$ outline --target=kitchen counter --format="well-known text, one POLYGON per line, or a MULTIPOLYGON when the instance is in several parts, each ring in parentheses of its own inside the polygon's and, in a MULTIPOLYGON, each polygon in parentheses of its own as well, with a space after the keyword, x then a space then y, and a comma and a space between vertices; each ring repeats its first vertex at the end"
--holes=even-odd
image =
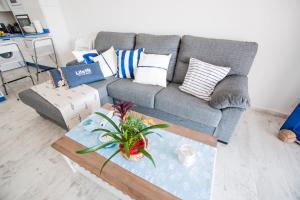
MULTIPOLYGON (((19 34, 8 34, 4 36, 0 36, 0 46, 4 43, 13 42, 17 43, 23 55, 25 60, 29 65, 33 65, 34 61, 32 54, 33 49, 32 42, 35 38, 44 37, 50 36, 49 35, 49 31, 44 29, 44 33, 30 34, 23 34, 25 35, 19 34)), ((45 66, 49 67, 56 66, 51 57, 49 56, 41 56, 39 59, 39 63, 40 67, 45 67, 45 66)), ((14 68, 19 67, 14 63, 12 64, 7 64, 6 68, 14 68)), ((0 62, 6 58, 0 57, 0 58, 0 62)), ((4 65, 0 66, 3 67, 3 66, 4 65)), ((16 55, 18 54, 13 54, 16 55)))
POLYGON ((46 35, 49 34, 49 31, 47 30, 46 29, 44 33, 35 33, 31 34, 27 33, 23 35, 24 34, 7 34, 4 36, 0 36, 0 40, 8 40, 14 38, 19 38, 34 37, 38 37, 42 35, 46 35))

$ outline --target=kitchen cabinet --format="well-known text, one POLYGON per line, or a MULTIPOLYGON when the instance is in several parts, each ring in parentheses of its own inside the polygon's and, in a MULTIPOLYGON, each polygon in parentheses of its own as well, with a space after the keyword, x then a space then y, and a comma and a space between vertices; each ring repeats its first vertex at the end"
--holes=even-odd
POLYGON ((6 0, 0 0, 0 12, 4 12, 11 11, 11 10, 6 0))

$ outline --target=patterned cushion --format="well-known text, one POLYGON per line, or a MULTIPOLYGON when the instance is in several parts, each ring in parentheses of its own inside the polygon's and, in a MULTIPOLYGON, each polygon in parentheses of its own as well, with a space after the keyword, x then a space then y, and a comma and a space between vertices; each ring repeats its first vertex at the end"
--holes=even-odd
POLYGON ((116 55, 117 53, 117 62, 118 68, 117 77, 120 78, 126 78, 133 79, 140 57, 141 53, 145 50, 142 48, 134 50, 117 50, 116 55))
POLYGON ((117 58, 116 53, 114 47, 112 47, 106 51, 95 57, 91 58, 94 62, 98 62, 100 66, 102 72, 105 78, 106 77, 113 76, 116 74, 117 70, 117 58))
POLYGON ((97 81, 104 80, 104 78, 99 65, 98 63, 93 63, 91 64, 82 64, 65 67, 61 68, 63 76, 64 79, 69 88, 75 87, 82 84, 91 83, 97 81))
POLYGON ((98 55, 98 53, 88 53, 83 55, 84 61, 86 64, 90 64, 94 62, 95 61, 91 58, 99 56, 98 55))
POLYGON ((231 68, 217 66, 198 60, 194 58, 191 58, 190 61, 187 73, 183 83, 183 84, 178 88, 184 92, 188 93, 204 100, 209 101, 211 97, 211 95, 214 89, 218 82, 225 78, 225 76, 229 73, 230 69, 231 68))
POLYGON ((158 85, 164 87, 168 86, 167 85, 167 72, 170 61, 172 54, 166 55, 152 54, 148 54, 142 53, 141 56, 137 69, 135 76, 134 82, 144 84, 158 85))
POLYGON ((83 55, 91 53, 96 54, 98 54, 97 50, 80 51, 75 50, 73 51, 72 52, 72 53, 76 59, 79 63, 84 61, 84 59, 83 55))

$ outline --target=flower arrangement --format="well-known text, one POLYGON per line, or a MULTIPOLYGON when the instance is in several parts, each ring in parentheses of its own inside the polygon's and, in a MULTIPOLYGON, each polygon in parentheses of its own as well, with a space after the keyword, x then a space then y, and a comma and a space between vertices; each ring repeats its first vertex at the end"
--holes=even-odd
POLYGON ((133 107, 133 103, 124 101, 119 101, 113 106, 114 110, 114 115, 119 117, 120 121, 119 126, 111 119, 104 114, 99 112, 95 113, 103 118, 111 124, 114 130, 110 130, 102 128, 95 129, 91 132, 101 131, 104 132, 103 136, 107 136, 112 137, 110 141, 92 147, 77 151, 78 154, 84 154, 94 152, 98 150, 112 145, 117 144, 119 148, 103 163, 100 170, 100 174, 107 163, 115 156, 120 152, 127 160, 136 160, 140 159, 144 156, 148 158, 153 164, 155 166, 154 160, 152 156, 147 150, 148 142, 146 135, 153 134, 152 130, 160 128, 166 128, 170 126, 167 124, 159 124, 148 126, 146 125, 145 121, 150 121, 142 118, 130 112, 133 107))

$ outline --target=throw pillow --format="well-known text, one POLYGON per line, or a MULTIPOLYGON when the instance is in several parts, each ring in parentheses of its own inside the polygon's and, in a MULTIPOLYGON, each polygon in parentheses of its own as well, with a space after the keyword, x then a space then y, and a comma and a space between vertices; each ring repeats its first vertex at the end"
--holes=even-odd
POLYGON ((65 67, 61 67, 63 77, 67 86, 70 88, 72 88, 82 84, 91 83, 97 81, 104 80, 104 78, 98 63, 94 63, 90 64, 82 64, 65 67))
POLYGON ((134 82, 145 84, 158 85, 164 87, 168 86, 167 85, 167 80, 166 82, 167 72, 168 68, 172 54, 166 55, 149 54, 141 53, 141 55, 139 63, 136 72, 134 82))
POLYGON ((83 55, 84 61, 87 65, 88 64, 94 63, 93 59, 91 58, 98 56, 98 53, 88 53, 83 55))
POLYGON ((194 58, 190 58, 190 60, 188 70, 183 83, 183 84, 178 88, 184 92, 191 94, 197 97, 205 100, 208 101, 211 99, 211 95, 214 90, 215 87, 219 81, 226 77, 230 70, 230 68, 226 67, 216 66, 199 60, 194 58))
POLYGON ((134 77, 135 71, 137 67, 140 57, 141 53, 145 50, 142 48, 134 50, 117 50, 116 55, 117 53, 117 62, 118 68, 117 77, 120 78, 126 78, 133 79, 134 77))
POLYGON ((48 71, 49 76, 54 88, 61 87, 65 84, 64 83, 61 73, 62 72, 58 69, 53 69, 48 71))
POLYGON ((84 60, 83 55, 91 53, 99 54, 97 52, 97 50, 82 51, 79 51, 75 50, 73 51, 72 52, 72 53, 76 59, 78 63, 79 62, 83 62, 84 60))
POLYGON ((105 78, 106 77, 107 77, 115 75, 117 72, 117 56, 114 47, 112 47, 106 51, 95 57, 91 58, 94 62, 98 62, 100 66, 102 72, 105 78))

